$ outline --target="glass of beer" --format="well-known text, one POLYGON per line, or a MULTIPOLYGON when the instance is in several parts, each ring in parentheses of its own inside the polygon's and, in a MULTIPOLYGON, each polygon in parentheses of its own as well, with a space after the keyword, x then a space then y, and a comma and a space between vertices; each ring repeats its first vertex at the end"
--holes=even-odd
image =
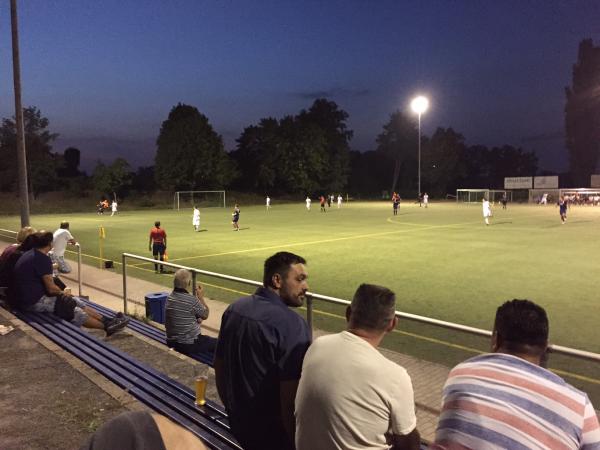
POLYGON ((202 406, 207 402, 205 397, 208 379, 208 366, 196 366, 195 364, 194 369, 195 379, 194 377, 195 393, 196 397, 195 402, 196 405, 202 406))

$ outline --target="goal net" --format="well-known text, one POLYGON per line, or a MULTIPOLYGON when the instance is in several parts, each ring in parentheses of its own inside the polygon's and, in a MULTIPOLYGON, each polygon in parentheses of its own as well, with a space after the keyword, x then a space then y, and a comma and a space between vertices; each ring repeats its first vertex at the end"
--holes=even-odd
POLYGON ((529 189, 529 195, 528 202, 535 204, 556 204, 560 196, 560 189, 551 189, 535 188, 533 189, 529 189))
POLYGON ((456 199, 457 203, 472 203, 481 202, 484 197, 489 199, 490 191, 489 189, 457 189, 456 194, 456 199))
POLYGON ((198 206, 199 208, 214 207, 221 207, 225 208, 226 194, 224 190, 220 191, 177 191, 174 195, 174 209, 176 210, 193 208, 193 206, 198 206))

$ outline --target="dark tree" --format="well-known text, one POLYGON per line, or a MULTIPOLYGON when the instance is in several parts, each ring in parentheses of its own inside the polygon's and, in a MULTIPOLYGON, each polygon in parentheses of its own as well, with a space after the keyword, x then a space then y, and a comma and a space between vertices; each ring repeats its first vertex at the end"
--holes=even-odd
MULTIPOLYGON (((59 136, 48 130, 49 123, 48 119, 42 116, 40 110, 34 106, 23 109, 25 137, 25 143, 27 155, 27 164, 31 192, 36 196, 43 191, 54 190, 58 187, 57 173, 58 163, 56 155, 52 151, 52 142, 59 136)), ((4 190, 13 189, 16 184, 16 126, 14 118, 9 119, 4 118, 0 130, 0 187, 4 190)))
POLYGON ((97 191, 110 198, 115 192, 120 199, 126 194, 127 188, 131 185, 133 176, 129 163, 124 158, 117 158, 113 163, 107 166, 103 162, 98 162, 93 172, 92 178, 94 187, 97 191))
POLYGON ((578 60, 573 67, 572 86, 566 88, 565 125, 566 137, 566 144, 569 154, 570 171, 573 180, 577 186, 588 186, 590 182, 590 174, 597 173, 600 157, 600 47, 594 47, 592 39, 586 39, 579 44, 578 60))
POLYGON ((438 128, 429 140, 423 142, 422 164, 423 191, 440 195, 453 192, 459 187, 460 182, 464 177, 466 173, 465 152, 466 148, 463 135, 454 131, 452 128, 438 128))
POLYGON ((411 119, 398 110, 390 115, 390 119, 383 127, 383 132, 379 134, 376 141, 378 145, 377 151, 385 155, 393 161, 393 169, 391 181, 391 191, 396 191, 399 183, 402 188, 409 188, 415 176, 408 173, 407 168, 413 166, 417 151, 418 145, 418 131, 415 121, 411 119))
POLYGON ((224 150, 222 137, 214 131, 207 117, 200 113, 195 107, 179 103, 170 112, 167 120, 162 123, 160 133, 157 139, 157 152, 155 158, 155 174, 158 185, 164 189, 201 189, 222 188, 230 182, 234 174, 233 167, 228 155, 224 150))
POLYGON ((322 98, 316 100, 308 111, 301 111, 299 118, 303 124, 311 124, 320 129, 325 139, 325 148, 327 156, 324 169, 324 179, 321 186, 328 192, 341 192, 347 183, 349 170, 349 142, 352 138, 353 132, 347 128, 346 121, 349 116, 346 111, 339 109, 338 105, 334 102, 322 98))

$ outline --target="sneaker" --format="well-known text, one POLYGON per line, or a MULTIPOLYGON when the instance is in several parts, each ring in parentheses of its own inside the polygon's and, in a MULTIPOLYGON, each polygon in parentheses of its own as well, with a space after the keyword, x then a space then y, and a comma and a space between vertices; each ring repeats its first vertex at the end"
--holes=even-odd
POLYGON ((107 337, 121 330, 130 322, 130 318, 125 316, 120 317, 116 317, 109 322, 105 327, 106 335, 107 337))

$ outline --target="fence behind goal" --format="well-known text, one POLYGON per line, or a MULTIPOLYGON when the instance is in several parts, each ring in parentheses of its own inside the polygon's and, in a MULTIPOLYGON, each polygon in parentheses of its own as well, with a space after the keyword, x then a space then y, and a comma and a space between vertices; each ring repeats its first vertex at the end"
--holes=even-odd
POLYGON ((176 210, 193 208, 195 206, 200 208, 211 207, 221 207, 225 208, 226 204, 226 194, 224 190, 220 190, 216 191, 178 191, 174 193, 174 209, 176 210))

